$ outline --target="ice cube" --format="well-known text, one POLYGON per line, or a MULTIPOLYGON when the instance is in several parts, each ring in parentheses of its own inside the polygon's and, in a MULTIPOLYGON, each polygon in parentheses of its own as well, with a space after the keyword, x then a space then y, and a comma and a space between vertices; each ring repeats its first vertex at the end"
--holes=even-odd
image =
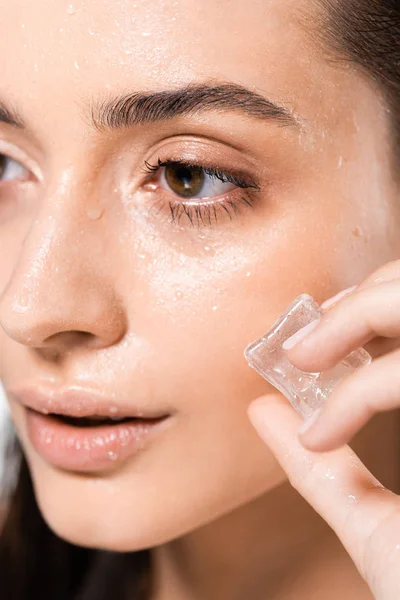
POLYGON ((293 366, 288 359, 286 351, 282 349, 282 344, 296 332, 314 320, 322 316, 323 311, 310 295, 302 294, 296 298, 277 320, 269 331, 260 338, 247 346, 244 353, 249 365, 283 394, 304 418, 308 417, 323 404, 336 385, 345 377, 361 367, 371 362, 371 356, 361 347, 350 354, 341 362, 332 369, 318 373, 310 373, 302 371, 293 366))

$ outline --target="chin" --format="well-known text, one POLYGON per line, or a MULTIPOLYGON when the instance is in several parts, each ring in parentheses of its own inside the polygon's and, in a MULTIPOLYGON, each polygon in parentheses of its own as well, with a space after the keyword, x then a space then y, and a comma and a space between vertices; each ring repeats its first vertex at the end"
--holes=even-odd
POLYGON ((118 552, 133 552, 158 546, 180 535, 179 524, 174 523, 170 520, 167 527, 164 519, 149 519, 150 514, 144 515, 133 507, 128 519, 124 518, 124 511, 111 508, 106 513, 101 506, 93 506, 89 509, 83 508, 77 511, 75 502, 71 507, 55 502, 52 496, 38 493, 38 503, 40 511, 49 528, 60 538, 70 543, 81 547, 118 552))
POLYGON ((101 476, 66 471, 55 467, 43 459, 25 443, 25 451, 32 479, 38 506, 46 523, 55 534, 70 543, 82 547, 119 552, 132 552, 156 547, 177 539, 229 514, 269 491, 281 483, 285 476, 273 457, 266 453, 264 446, 258 445, 259 454, 249 452, 251 460, 240 463, 242 448, 234 445, 236 455, 226 460, 226 452, 216 453, 221 462, 216 461, 210 472, 208 461, 178 462, 173 452, 169 461, 165 456, 150 457, 147 463, 134 463, 121 470, 101 476))
POLYGON ((38 506, 44 520, 50 529, 60 538, 74 545, 95 549, 119 552, 131 552, 155 547, 180 536, 184 529, 178 515, 165 512, 159 498, 149 497, 144 493, 134 494, 119 489, 118 485, 104 480, 81 477, 73 481, 76 476, 69 474, 37 474, 37 468, 33 476, 35 493, 38 506))
POLYGON ((109 529, 103 522, 100 527, 95 527, 86 521, 83 524, 72 519, 67 515, 47 514, 42 512, 44 519, 49 527, 57 536, 65 541, 80 547, 96 550, 102 550, 114 552, 133 552, 156 547, 164 542, 158 536, 154 535, 154 531, 145 532, 143 530, 135 532, 123 527, 109 529))
MULTIPOLYGON (((265 488, 256 488, 248 491, 253 492, 250 497, 237 498, 228 504, 227 497, 201 497, 194 501, 192 498, 181 498, 179 503, 169 489, 170 503, 160 501, 160 494, 155 497, 142 496, 136 497, 126 494, 128 500, 124 501, 101 493, 95 498, 83 498, 77 493, 74 497, 73 489, 69 485, 69 502, 65 501, 65 495, 58 485, 58 492, 53 490, 42 481, 37 487, 37 497, 39 508, 47 524, 56 535, 68 542, 81 547, 118 552, 133 552, 157 547, 182 537, 230 513, 265 493, 265 488)), ((99 487, 106 483, 100 482, 99 487)))

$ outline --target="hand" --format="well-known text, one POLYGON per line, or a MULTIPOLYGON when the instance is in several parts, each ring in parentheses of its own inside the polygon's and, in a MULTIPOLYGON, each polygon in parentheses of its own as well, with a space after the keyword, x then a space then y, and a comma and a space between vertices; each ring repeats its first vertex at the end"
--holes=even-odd
POLYGON ((292 484, 335 531, 376 598, 380 600, 400 600, 400 498, 382 486, 346 444, 351 438, 375 413, 400 407, 400 261, 386 265, 328 307, 317 327, 288 351, 288 357, 295 366, 305 371, 318 372, 331 368, 357 347, 368 344, 367 348, 375 358, 371 364, 358 370, 339 384, 315 417, 304 423, 300 429, 301 419, 280 395, 270 396, 253 401, 249 408, 249 417, 261 437, 273 451, 292 484))

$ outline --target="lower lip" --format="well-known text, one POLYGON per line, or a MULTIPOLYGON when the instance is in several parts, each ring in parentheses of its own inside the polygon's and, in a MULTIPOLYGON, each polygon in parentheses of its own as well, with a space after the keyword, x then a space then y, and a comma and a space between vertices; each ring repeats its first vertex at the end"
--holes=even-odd
POLYGON ((139 452, 154 435, 162 429, 169 417, 158 419, 139 419, 119 424, 92 426, 94 427, 78 427, 64 423, 52 416, 39 413, 26 407, 27 429, 30 440, 35 449, 45 460, 62 469, 68 470, 89 472, 112 468, 139 452))

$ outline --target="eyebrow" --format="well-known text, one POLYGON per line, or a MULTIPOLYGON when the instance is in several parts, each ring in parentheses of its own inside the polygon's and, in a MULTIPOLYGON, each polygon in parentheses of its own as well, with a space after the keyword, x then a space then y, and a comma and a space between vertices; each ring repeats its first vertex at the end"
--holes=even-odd
POLYGON ((155 123, 170 120, 177 117, 198 114, 205 111, 234 112, 252 118, 274 122, 283 126, 298 126, 299 122, 291 110, 275 103, 260 94, 240 85, 228 84, 214 86, 203 84, 186 86, 178 89, 161 91, 152 93, 132 93, 97 104, 91 104, 89 108, 89 116, 92 126, 97 130, 116 130, 151 123, 155 123))
MULTIPOLYGON (((235 112, 254 119, 271 121, 283 126, 295 126, 299 124, 299 120, 290 109, 275 103, 260 94, 240 85, 228 84, 214 86, 204 84, 200 85, 191 85, 176 89, 150 93, 136 92, 100 102, 89 102, 89 120, 93 128, 99 131, 122 129, 144 124, 166 121, 177 117, 200 113, 206 111, 235 112)), ((17 110, 0 99, 0 123, 4 123, 19 129, 26 129, 26 124, 17 110)))

